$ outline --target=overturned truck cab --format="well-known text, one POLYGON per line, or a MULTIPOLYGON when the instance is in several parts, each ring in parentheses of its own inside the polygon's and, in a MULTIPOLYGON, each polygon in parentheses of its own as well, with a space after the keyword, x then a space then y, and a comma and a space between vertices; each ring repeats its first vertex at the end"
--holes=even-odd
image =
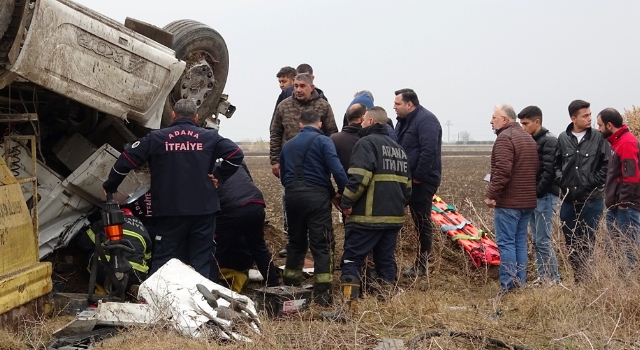
MULTIPOLYGON (((235 110, 224 93, 229 65, 227 46, 220 34, 205 24, 190 20, 177 20, 161 28, 127 17, 124 25, 69 0, 2 0, 0 4, 0 130, 3 134, 0 149, 4 159, 4 186, 21 189, 22 198, 1 196, 0 209, 19 201, 22 216, 31 214, 35 226, 30 234, 34 241, 30 245, 22 241, 23 231, 13 229, 15 215, 0 215, 0 248, 15 252, 18 247, 29 246, 22 256, 22 264, 16 264, 11 254, 0 253, 0 314, 50 292, 51 266, 38 261, 54 250, 67 244, 86 223, 87 216, 104 202, 101 187, 111 167, 125 146, 155 129, 170 125, 173 104, 179 99, 190 98, 197 102, 200 126, 219 128, 219 114, 229 118, 235 110), (41 272, 30 274, 20 285, 47 285, 36 292, 21 294, 27 287, 8 289, 16 275, 31 268, 41 272), (41 274, 49 275, 44 283, 41 274)), ((115 199, 123 202, 149 186, 149 174, 143 170, 129 174, 115 199)))

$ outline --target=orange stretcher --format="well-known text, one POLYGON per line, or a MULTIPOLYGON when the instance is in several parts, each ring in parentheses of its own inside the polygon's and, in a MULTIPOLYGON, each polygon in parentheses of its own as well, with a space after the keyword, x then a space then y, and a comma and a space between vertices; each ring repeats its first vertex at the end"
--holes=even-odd
POLYGON ((447 234, 452 240, 460 245, 469 256, 474 266, 479 267, 483 265, 496 266, 500 265, 500 256, 497 244, 487 236, 473 224, 456 211, 456 207, 446 204, 439 196, 434 196, 433 199, 431 215, 433 221, 438 224, 443 232, 447 234))

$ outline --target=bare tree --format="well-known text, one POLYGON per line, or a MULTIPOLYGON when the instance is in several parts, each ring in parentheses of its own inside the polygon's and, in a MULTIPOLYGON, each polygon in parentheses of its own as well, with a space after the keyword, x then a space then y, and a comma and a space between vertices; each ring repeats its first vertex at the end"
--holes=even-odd
POLYGON ((470 141, 472 141, 471 134, 467 131, 461 131, 459 134, 459 142, 463 144, 467 144, 470 141))

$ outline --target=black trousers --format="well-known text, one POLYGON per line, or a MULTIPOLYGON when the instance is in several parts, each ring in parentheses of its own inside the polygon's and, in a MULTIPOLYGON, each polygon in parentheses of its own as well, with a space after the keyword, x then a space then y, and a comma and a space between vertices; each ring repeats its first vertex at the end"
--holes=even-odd
POLYGON ((216 247, 215 256, 218 263, 216 267, 233 269, 241 271, 255 263, 258 269, 267 282, 267 286, 275 286, 279 285, 278 275, 272 261, 272 257, 264 238, 264 225, 265 213, 263 204, 251 203, 217 216, 216 227, 216 247), (245 251, 249 251, 249 256, 246 255, 245 251))
POLYGON ((215 250, 214 234, 216 223, 216 218, 214 214, 205 214, 207 215, 157 217, 157 231, 152 259, 152 266, 149 274, 151 275, 172 258, 176 258, 193 267, 198 273, 207 278, 210 276, 210 270, 212 254, 215 250))
POLYGON ((413 182, 412 187, 412 192, 408 203, 414 223, 418 232, 419 240, 419 245, 418 256, 416 260, 416 265, 420 264, 424 266, 426 263, 426 256, 430 253, 432 246, 432 240, 433 230, 431 216, 431 210, 433 197, 437 190, 436 186, 430 184, 424 183, 417 184, 413 182))
POLYGON ((345 232, 344 251, 341 261, 342 276, 350 275, 360 278, 360 273, 364 260, 369 253, 372 252, 375 265, 375 269, 379 277, 390 283, 395 283, 397 275, 397 266, 395 260, 395 250, 398 233, 401 227, 386 229, 367 229, 348 225, 345 232))
POLYGON ((314 262, 314 285, 331 283, 333 278, 333 256, 332 247, 334 238, 332 224, 330 195, 326 188, 306 186, 295 188, 287 188, 285 193, 286 207, 289 229, 289 241, 287 245, 287 259, 283 279, 285 284, 300 284, 302 280, 302 270, 306 253, 310 247, 314 262))

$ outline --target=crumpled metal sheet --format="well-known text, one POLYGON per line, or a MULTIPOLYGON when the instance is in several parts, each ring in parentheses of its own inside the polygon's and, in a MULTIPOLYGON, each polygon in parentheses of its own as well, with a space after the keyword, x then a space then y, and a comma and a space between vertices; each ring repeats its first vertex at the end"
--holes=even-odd
MULTIPOLYGON (((255 314, 257 314, 254 302, 246 296, 238 294, 209 280, 198 273, 194 269, 177 259, 172 259, 164 265, 144 282, 140 285, 138 297, 142 298, 155 310, 159 313, 157 316, 173 325, 175 329, 184 335, 198 338, 203 337, 207 334, 205 325, 211 320, 231 328, 232 323, 224 319, 217 317, 217 311, 211 307, 196 288, 196 284, 202 284, 210 290, 214 290, 238 300, 246 300, 247 308, 255 314)), ((236 332, 231 332, 231 336, 237 340, 250 341, 252 340, 236 332)), ((219 306, 228 307, 230 303, 221 298, 217 300, 219 306)), ((228 339, 229 337, 226 333, 220 332, 219 336, 228 339)), ((254 332, 260 333, 258 327, 250 325, 254 332)))

